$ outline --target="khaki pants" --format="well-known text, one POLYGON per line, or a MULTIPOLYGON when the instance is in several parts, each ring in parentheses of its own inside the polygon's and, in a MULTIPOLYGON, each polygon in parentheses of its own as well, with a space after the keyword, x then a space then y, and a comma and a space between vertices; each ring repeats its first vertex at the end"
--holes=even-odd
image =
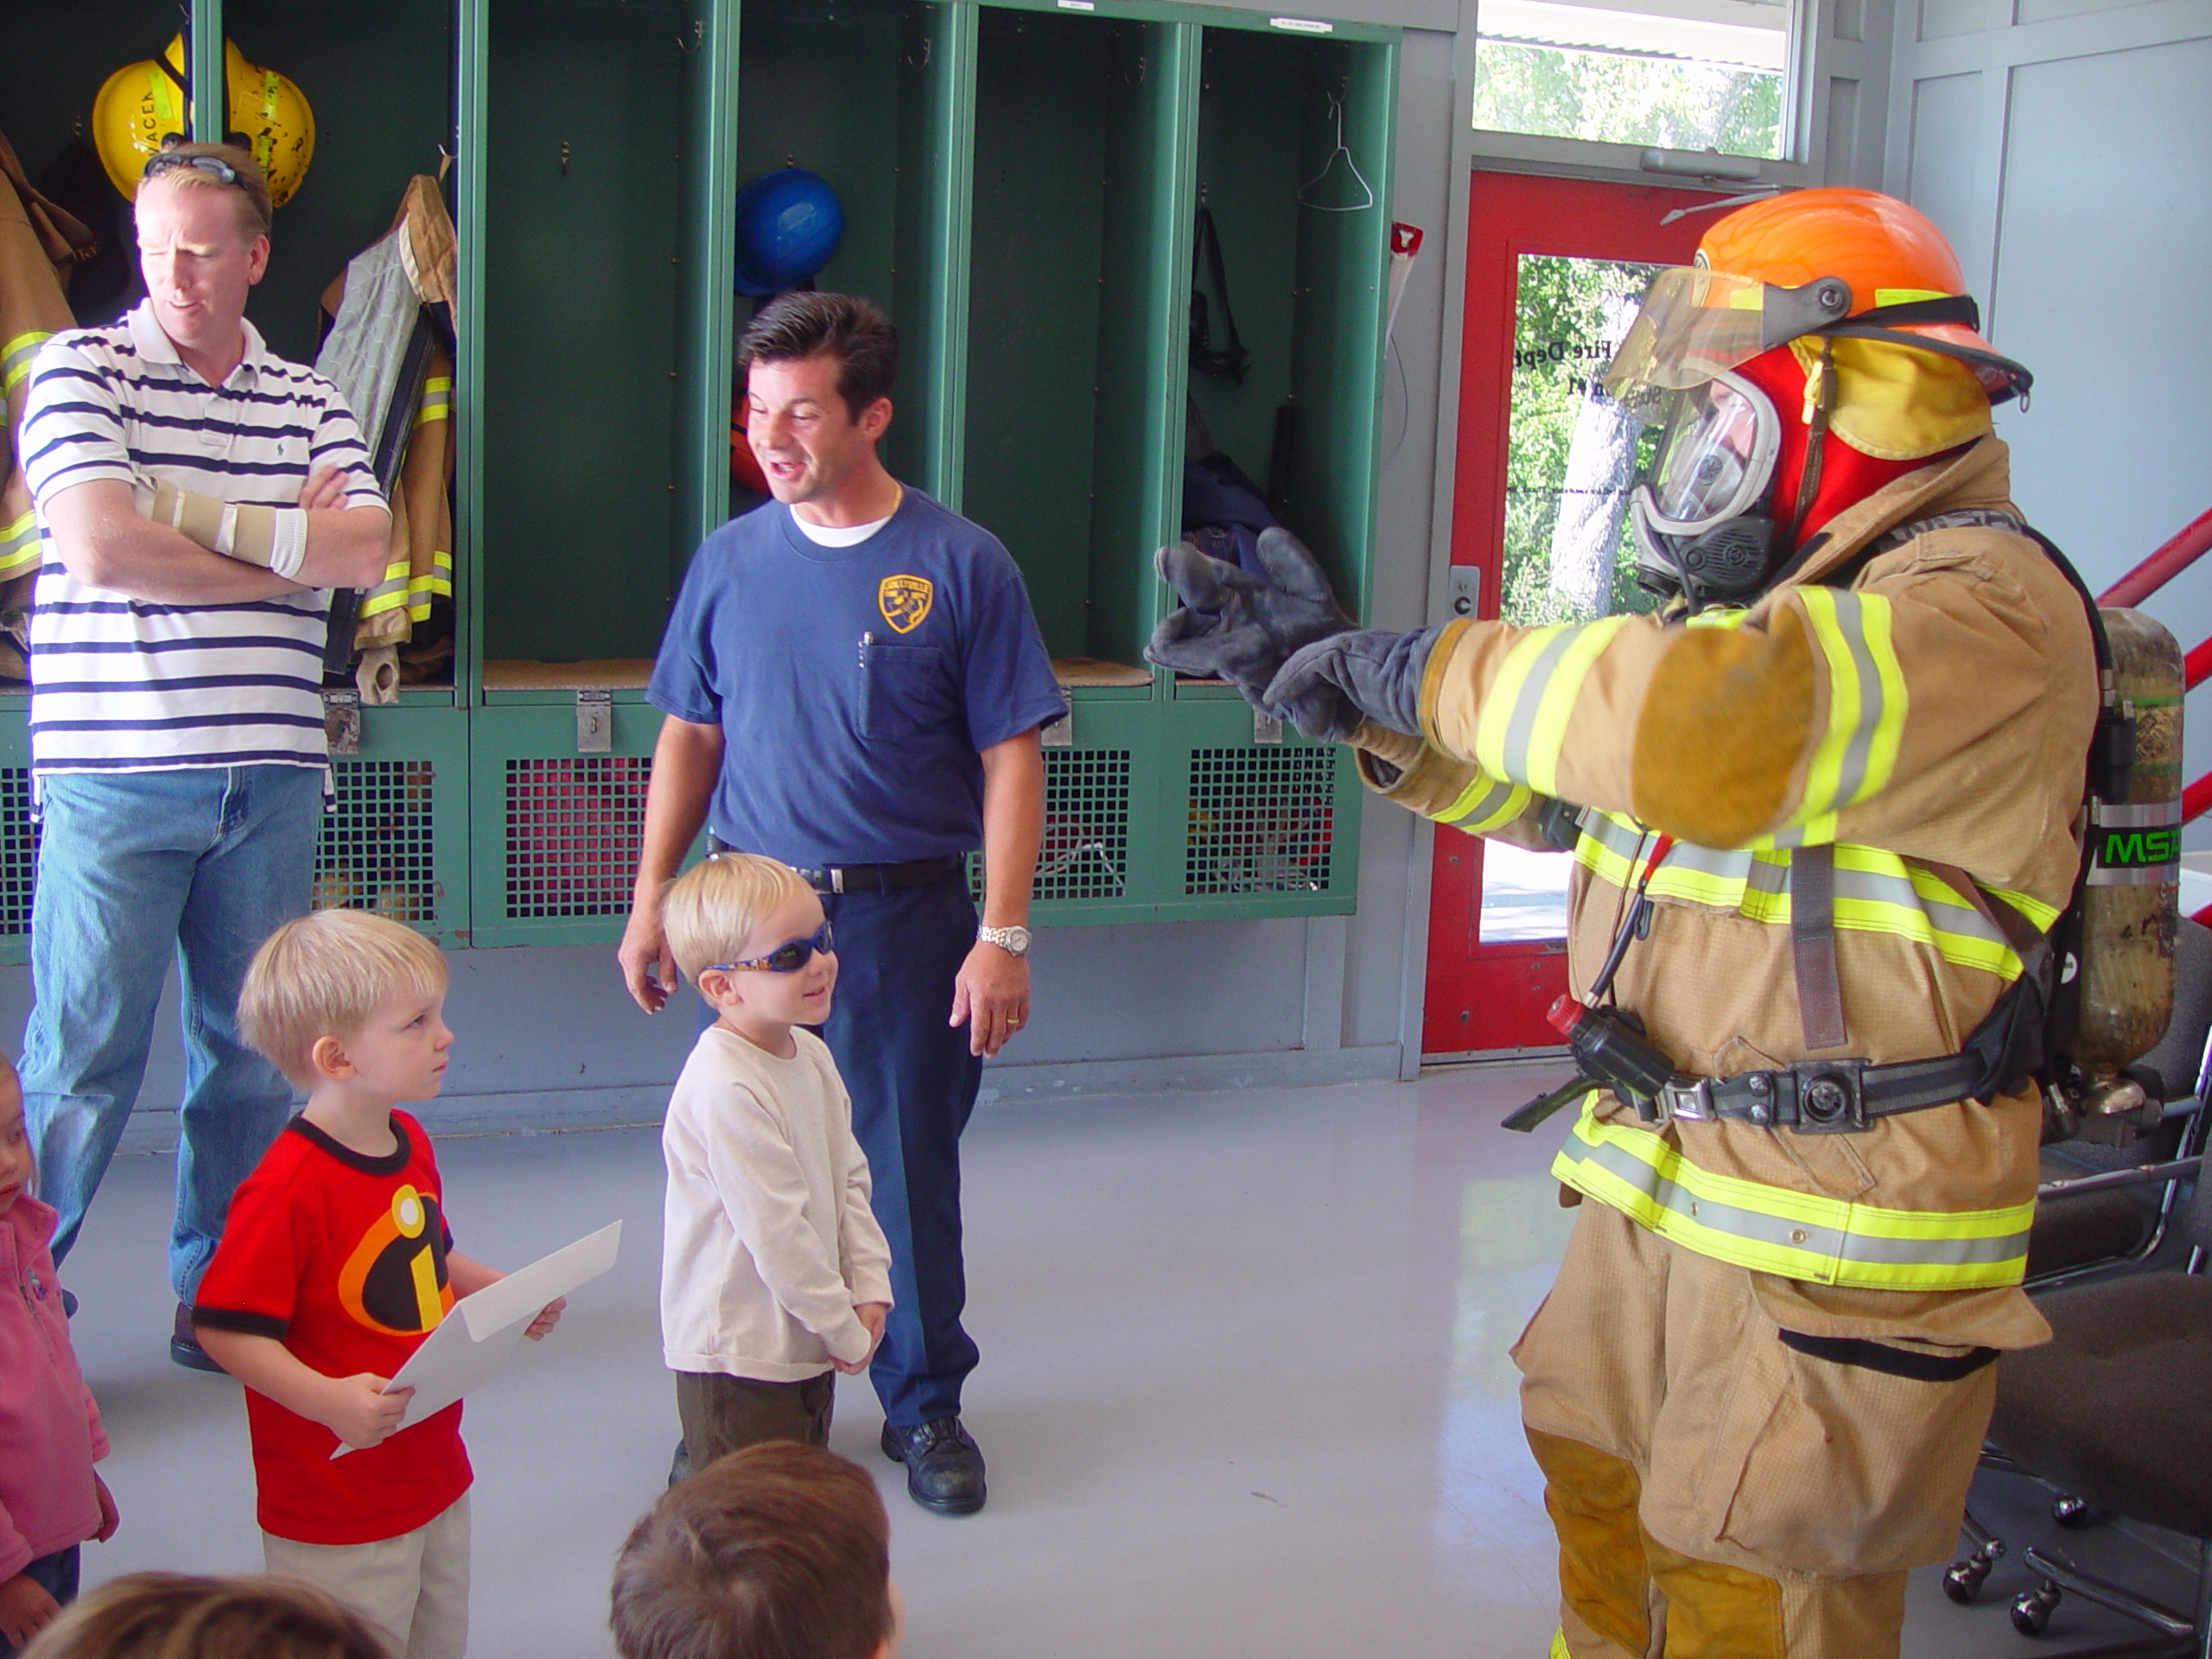
POLYGON ((463 1659, 467 1643, 470 1545, 469 1497, 465 1492, 454 1504, 422 1527, 395 1537, 362 1545, 331 1546, 302 1543, 264 1534, 265 1567, 270 1574, 307 1580, 367 1618, 384 1630, 394 1654, 407 1659, 463 1659))
MULTIPOLYGON (((1897 1651, 1907 1571, 1950 1552, 1994 1395, 1993 1366, 1948 1381, 1919 1381, 1785 1347, 1757 1274, 1675 1247, 1601 1204, 1584 1202, 1555 1287, 1516 1346, 1524 1421, 1560 1543, 1561 1651, 1573 1659, 1892 1659, 1897 1651)), ((1958 1344, 1914 1344, 1908 1318, 1881 1333, 1933 1357, 1960 1355, 1958 1344)), ((1853 1293, 1858 1306, 1881 1308, 1883 1293, 1853 1293)), ((1929 1298, 1897 1295, 1896 1307, 1918 1309, 1929 1298)))
POLYGON ((774 1440, 789 1440, 817 1446, 826 1446, 834 1408, 836 1372, 828 1370, 817 1376, 787 1383, 714 1373, 675 1373, 679 1418, 690 1469, 700 1471, 718 1459, 746 1446, 774 1440))

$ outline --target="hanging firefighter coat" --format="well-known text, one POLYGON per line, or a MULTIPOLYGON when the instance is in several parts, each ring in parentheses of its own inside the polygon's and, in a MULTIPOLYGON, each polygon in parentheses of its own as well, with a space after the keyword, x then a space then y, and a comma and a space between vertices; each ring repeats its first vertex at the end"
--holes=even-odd
MULTIPOLYGON (((2079 597, 2033 542, 1999 527, 1935 528, 1877 552, 1844 588, 1820 583, 1894 528, 1960 510, 2007 508, 2006 447, 1988 436, 1961 454, 1904 477, 1837 518, 1803 572, 1745 612, 1705 613, 1686 625, 1626 615, 1556 628, 1457 622, 1438 641, 1421 690, 1422 746, 1400 749, 1389 797, 1467 832, 1523 837, 1540 796, 1585 806, 1570 897, 1569 976, 1578 997, 1590 986, 1663 833, 1677 842, 1649 872, 1652 926, 1628 951, 1614 991, 1682 1073, 1717 1078, 1834 1055, 1889 1063, 1954 1054, 2022 967, 1995 905, 2046 929, 2069 899, 2079 858, 2074 829, 2099 693, 2091 638, 2079 597), (1791 848, 1833 846, 1834 956, 1847 1036, 1842 1046, 1810 1050, 1793 979, 1791 848)), ((2037 1176, 2041 1106, 2031 1092, 1885 1116, 1853 1133, 1811 1133, 1732 1120, 1646 1122, 1609 1094, 1593 1090, 1554 1167, 1563 1184, 1696 1253, 1840 1294, 1813 1295, 1798 1328, 1840 1336, 1871 1334, 1851 1314, 1854 1291, 1907 1292, 1928 1338, 2016 1346, 2041 1339, 2041 1322, 2019 1293, 2037 1176)))
POLYGON ((0 422, 0 627, 13 638, 0 641, 0 674, 24 678, 20 626, 40 559, 39 538, 31 498, 16 448, 32 359, 39 346, 51 334, 76 327, 66 296, 64 272, 93 246, 89 232, 32 188, 5 137, 0 137, 0 394, 4 394, 4 422, 0 422))
POLYGON ((360 601, 353 639, 356 650, 369 650, 409 641, 415 625, 429 619, 432 601, 453 594, 453 361, 435 328, 420 323, 425 310, 449 309, 454 293, 455 245, 453 227, 435 179, 418 175, 410 180, 391 230, 327 285, 320 302, 329 328, 318 365, 360 404, 364 429, 375 438, 406 422, 397 473, 389 491, 392 511, 390 551, 384 577, 360 601), (416 393, 415 378, 404 372, 410 335, 420 332, 430 341, 416 393), (325 361, 361 307, 390 314, 359 321, 359 339, 344 338, 346 367, 325 361), (349 292, 348 276, 365 269, 391 292, 349 292), (386 408, 396 397, 413 400, 405 412, 386 408))

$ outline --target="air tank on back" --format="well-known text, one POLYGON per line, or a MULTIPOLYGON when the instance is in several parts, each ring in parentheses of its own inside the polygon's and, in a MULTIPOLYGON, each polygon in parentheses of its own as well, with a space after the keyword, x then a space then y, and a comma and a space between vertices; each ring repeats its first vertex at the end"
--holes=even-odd
POLYGON ((2112 650, 2115 696, 2133 722, 2133 753, 2122 800, 2090 802, 2081 946, 2079 1022, 2070 1056, 2085 1085, 2079 1103, 2080 1135, 2124 1144, 2136 1129, 2155 1124, 2161 1105, 2120 1073, 2158 1045, 2171 1017, 2178 906, 2183 663, 2176 639, 2159 623, 2136 609, 2107 608, 2101 613, 2112 650))

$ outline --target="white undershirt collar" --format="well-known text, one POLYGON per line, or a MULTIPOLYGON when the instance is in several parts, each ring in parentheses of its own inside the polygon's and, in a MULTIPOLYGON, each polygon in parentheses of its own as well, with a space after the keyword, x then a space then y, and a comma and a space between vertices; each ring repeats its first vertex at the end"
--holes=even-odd
POLYGON ((891 522, 903 499, 903 488, 898 503, 894 503, 893 513, 871 522, 853 526, 836 527, 816 524, 799 517, 794 511, 791 514, 791 521, 807 539, 817 545, 836 548, 849 548, 865 542, 891 522))

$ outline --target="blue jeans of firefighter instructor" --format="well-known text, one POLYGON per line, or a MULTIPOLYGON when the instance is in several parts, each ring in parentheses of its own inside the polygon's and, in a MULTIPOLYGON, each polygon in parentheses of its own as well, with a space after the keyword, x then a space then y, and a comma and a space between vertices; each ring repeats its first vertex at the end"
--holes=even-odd
POLYGON ((41 780, 41 821, 30 950, 35 1003, 26 1031, 22 1069, 26 1116, 35 1148, 41 1195, 60 1212, 52 1251, 58 1262, 72 1246, 137 1098, 149 1054, 156 1011, 169 961, 179 968, 185 1069, 168 1269, 179 1301, 188 1302, 218 1240, 232 1194, 284 1124, 292 1091, 274 1066, 245 1045, 237 1027, 236 1002, 251 957, 271 931, 307 909, 323 798, 323 771, 308 766, 258 765, 107 774, 59 773, 41 780))

